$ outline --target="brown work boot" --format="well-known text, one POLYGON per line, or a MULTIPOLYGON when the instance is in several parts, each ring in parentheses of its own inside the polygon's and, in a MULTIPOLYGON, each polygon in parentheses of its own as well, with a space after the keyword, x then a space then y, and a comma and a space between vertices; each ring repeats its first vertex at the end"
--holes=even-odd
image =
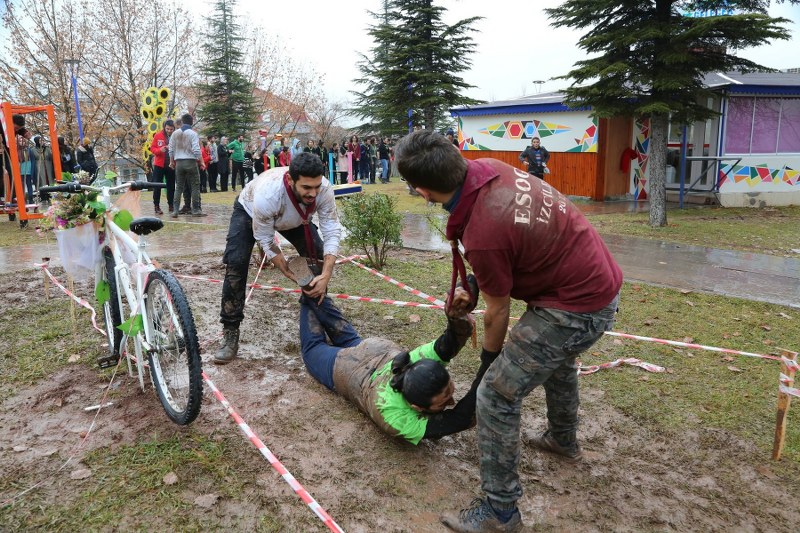
POLYGON ((239 328, 231 329, 225 328, 223 331, 223 338, 221 342, 221 347, 215 355, 213 361, 217 364, 226 364, 232 361, 238 354, 239 340, 239 328))
POLYGON ((308 265, 306 258, 298 256, 291 259, 288 263, 288 267, 295 277, 298 284, 301 288, 305 289, 315 277, 308 265))
POLYGON ((476 498, 471 503, 471 507, 457 512, 450 512, 442 515, 441 522, 451 530, 461 533, 515 533, 522 530, 521 513, 515 508, 508 521, 502 522, 486 498, 476 498))
POLYGON ((535 434, 528 430, 523 432, 523 441, 545 451, 564 457, 567 462, 574 463, 581 461, 582 457, 582 451, 577 442, 569 446, 561 445, 555 438, 549 430, 541 434, 535 434))

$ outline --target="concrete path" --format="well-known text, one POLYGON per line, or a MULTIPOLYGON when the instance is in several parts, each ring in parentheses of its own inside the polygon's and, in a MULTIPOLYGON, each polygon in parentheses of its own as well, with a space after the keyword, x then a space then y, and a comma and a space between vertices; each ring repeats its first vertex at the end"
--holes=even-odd
MULTIPOLYGON (((641 238, 613 236, 604 236, 605 242, 621 266, 626 280, 682 289, 702 291, 800 308, 800 260, 780 257, 656 241, 641 238)), ((225 246, 226 229, 208 230, 207 224, 227 225, 230 207, 208 205, 203 207, 211 216, 200 219, 181 217, 180 221, 196 224, 198 231, 173 235, 151 235, 149 251, 152 257, 170 257, 213 252, 221 256, 225 246)), ((51 257, 54 265, 58 264, 56 242, 45 244, 0 248, 0 273, 29 269, 43 257, 51 257)), ((404 220, 403 243, 408 248, 449 252, 449 246, 438 233, 432 231, 425 217, 417 215, 407 215, 404 220)), ((581 208, 591 212, 638 211, 647 207, 631 202, 615 204, 591 204, 581 208)))

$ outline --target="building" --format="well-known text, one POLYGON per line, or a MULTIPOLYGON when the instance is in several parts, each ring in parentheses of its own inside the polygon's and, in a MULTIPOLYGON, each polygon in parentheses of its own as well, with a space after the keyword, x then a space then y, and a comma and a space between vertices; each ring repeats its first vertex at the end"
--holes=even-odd
MULTIPOLYGON (((720 114, 716 118, 691 125, 671 124, 668 139, 669 154, 667 172, 667 188, 670 196, 696 198, 702 201, 716 201, 725 206, 755 206, 800 204, 800 95, 800 74, 788 72, 770 73, 717 73, 706 75, 705 84, 715 92, 705 104, 720 114)), ((591 117, 591 108, 568 109, 563 103, 563 95, 557 92, 452 109, 451 114, 458 119, 458 142, 466 158, 493 157, 522 168, 517 156, 536 135, 551 153, 549 182, 565 194, 601 200, 618 198, 647 199, 649 190, 649 120, 620 117, 601 119, 591 117)))

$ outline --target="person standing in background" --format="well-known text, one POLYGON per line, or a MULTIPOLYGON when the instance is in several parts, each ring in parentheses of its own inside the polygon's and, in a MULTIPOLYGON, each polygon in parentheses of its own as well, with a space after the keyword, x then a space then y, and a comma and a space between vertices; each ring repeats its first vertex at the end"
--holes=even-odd
POLYGON ((218 168, 218 146, 216 142, 216 136, 210 135, 208 138, 208 150, 211 157, 211 161, 207 169, 208 179, 209 192, 218 192, 217 184, 218 168))
POLYGON ((228 179, 230 168, 229 157, 230 153, 227 146, 228 140, 227 136, 222 136, 217 150, 218 156, 217 169, 219 176, 219 190, 224 192, 228 190, 228 179))
MULTIPOLYGON (((164 122, 162 129, 154 135, 153 139, 150 146, 150 150, 153 155, 153 163, 152 182, 159 183, 165 182, 167 186, 166 192, 169 212, 173 212, 173 204, 175 185, 175 176, 174 171, 169 165, 169 140, 175 128, 173 120, 169 119, 164 122)), ((153 201, 155 214, 162 215, 164 211, 160 208, 161 188, 153 189, 153 201)))

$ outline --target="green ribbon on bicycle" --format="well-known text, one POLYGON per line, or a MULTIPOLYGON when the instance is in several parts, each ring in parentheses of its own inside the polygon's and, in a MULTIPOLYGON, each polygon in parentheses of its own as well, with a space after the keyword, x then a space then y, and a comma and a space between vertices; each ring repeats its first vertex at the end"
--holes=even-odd
POLYGON ((117 328, 124 332, 128 337, 132 337, 143 331, 143 319, 141 314, 138 314, 131 317, 127 320, 118 326, 117 328))
POLYGON ((110 285, 107 280, 102 280, 97 283, 95 290, 95 296, 97 301, 101 306, 110 300, 110 285))
POLYGON ((133 217, 128 210, 121 210, 115 214, 113 219, 114 223, 124 231, 128 231, 130 227, 130 223, 133 221, 133 217))

